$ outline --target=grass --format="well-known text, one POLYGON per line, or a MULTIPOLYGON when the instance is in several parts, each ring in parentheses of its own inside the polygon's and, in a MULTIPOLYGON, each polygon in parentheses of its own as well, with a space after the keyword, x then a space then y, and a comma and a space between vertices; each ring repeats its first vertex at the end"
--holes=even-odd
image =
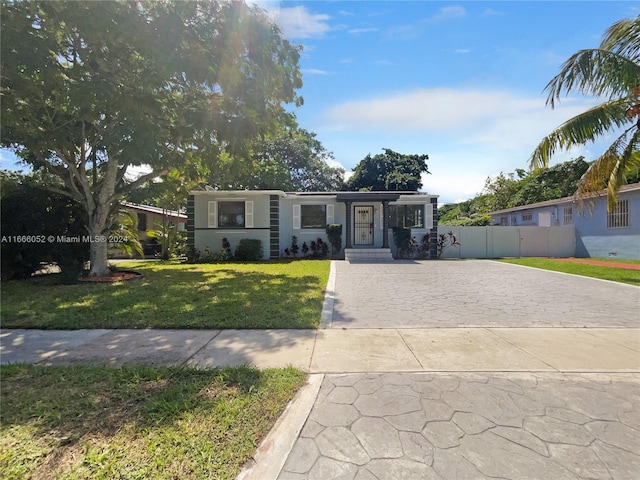
MULTIPOLYGON (((544 258, 521 258, 517 259, 505 259, 500 261, 508 263, 543 269, 608 280, 632 285, 636 286, 640 286, 640 270, 634 270, 611 267, 568 262, 544 258)), ((627 261, 603 259, 593 259, 613 263, 640 263, 640 261, 627 261)))
POLYGON ((116 478, 139 479, 199 479, 203 478, 234 479, 246 461, 254 455, 256 448, 307 376, 294 368, 259 371, 246 366, 219 370, 198 370, 181 367, 49 367, 22 365, 2 366, 0 441, 0 478, 7 479, 111 479, 116 478))
POLYGON ((254 328, 258 329, 275 328, 317 328, 320 320, 325 289, 329 272, 330 261, 301 261, 227 264, 187 264, 152 262, 133 262, 120 266, 141 272, 145 276, 138 280, 108 284, 94 284, 60 285, 53 282, 52 276, 43 276, 24 281, 13 281, 2 285, 2 328, 74 329, 81 328, 195 328, 207 329, 254 328))

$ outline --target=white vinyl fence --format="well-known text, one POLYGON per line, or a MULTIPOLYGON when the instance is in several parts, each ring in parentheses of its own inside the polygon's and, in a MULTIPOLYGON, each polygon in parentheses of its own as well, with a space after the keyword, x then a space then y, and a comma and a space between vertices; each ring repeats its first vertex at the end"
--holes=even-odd
POLYGON ((575 256, 575 228, 571 226, 540 227, 536 226, 488 226, 484 227, 468 226, 438 226, 438 234, 447 234, 452 231, 461 245, 446 247, 443 252, 441 258, 488 258, 511 257, 570 257, 575 256))

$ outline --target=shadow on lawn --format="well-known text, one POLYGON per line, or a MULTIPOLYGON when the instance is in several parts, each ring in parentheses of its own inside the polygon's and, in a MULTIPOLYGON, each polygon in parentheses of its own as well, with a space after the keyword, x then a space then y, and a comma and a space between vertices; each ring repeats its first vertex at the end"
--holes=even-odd
POLYGON ((199 328, 205 329, 248 328, 316 328, 319 321, 323 298, 324 285, 313 275, 298 276, 230 268, 205 269, 200 266, 182 266, 173 269, 135 268, 146 275, 140 281, 115 284, 47 285, 40 281, 11 282, 3 286, 3 328, 75 329, 82 328, 199 328))
MULTIPOLYGON (((278 407, 273 412, 262 408, 271 402, 284 406, 294 388, 304 380, 304 375, 298 372, 264 372, 247 367, 219 370, 199 370, 176 367, 137 367, 133 368, 77 367, 66 368, 13 365, 3 367, 2 397, 3 405, 0 438, 11 435, 15 427, 26 426, 30 439, 38 439, 48 446, 43 461, 33 465, 35 476, 44 478, 96 452, 111 450, 112 439, 124 435, 114 449, 126 448, 129 441, 139 443, 130 447, 134 456, 147 448, 135 439, 154 434, 155 441, 170 444, 174 435, 181 435, 181 421, 186 413, 208 424, 210 439, 222 439, 226 436, 248 437, 242 442, 253 441, 258 422, 272 422, 279 412, 278 407)), ((14 447, 27 449, 34 444, 28 442, 14 447)))

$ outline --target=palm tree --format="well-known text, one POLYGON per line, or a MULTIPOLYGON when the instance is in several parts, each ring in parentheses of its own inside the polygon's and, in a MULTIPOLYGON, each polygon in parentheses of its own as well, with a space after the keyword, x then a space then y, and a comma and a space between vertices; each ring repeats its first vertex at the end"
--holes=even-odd
POLYGON ((617 196, 620 186, 625 183, 625 174, 640 167, 640 153, 638 149, 640 141, 640 15, 634 19, 624 19, 614 24, 606 31, 599 48, 578 51, 563 64, 561 72, 550 81, 544 89, 549 92, 546 104, 554 108, 562 93, 567 94, 574 89, 583 94, 604 97, 604 102, 568 120, 553 131, 537 146, 530 159, 530 168, 535 169, 548 166, 549 159, 557 149, 566 150, 574 146, 591 142, 611 131, 622 129, 622 133, 590 167, 580 181, 576 195, 581 199, 592 195, 606 187, 608 200, 607 206, 609 211, 617 205, 617 196))

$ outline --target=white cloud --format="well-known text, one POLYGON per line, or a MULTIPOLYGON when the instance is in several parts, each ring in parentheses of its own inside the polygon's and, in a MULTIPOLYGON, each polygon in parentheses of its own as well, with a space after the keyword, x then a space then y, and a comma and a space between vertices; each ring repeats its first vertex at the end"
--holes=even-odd
POLYGON ((453 52, 457 54, 465 54, 470 53, 470 50, 468 49, 457 49, 453 52))
POLYGON ((302 69, 302 71, 304 74, 313 75, 328 75, 328 72, 323 70, 317 69, 302 69))
POLYGON ((466 11, 464 7, 457 5, 449 6, 440 8, 439 13, 432 18, 435 20, 445 20, 462 17, 466 15, 466 11))
POLYGON ((504 12, 495 10, 491 8, 487 8, 483 13, 484 16, 497 16, 504 15, 504 12))
POLYGON ((350 29, 349 28, 348 33, 355 35, 359 35, 360 34, 374 32, 378 31, 378 29, 374 27, 369 27, 367 28, 356 28, 350 29))
MULTIPOLYGON (((594 100, 567 98, 554 110, 546 107, 544 96, 527 96, 508 91, 443 88, 419 89, 336 105, 325 111, 322 123, 315 128, 327 139, 336 142, 331 148, 342 163, 351 167, 368 152, 376 152, 381 148, 390 148, 405 153, 429 153, 428 165, 432 174, 425 177, 425 190, 442 195, 440 200, 450 202, 466 197, 470 198, 481 191, 487 176, 511 172, 518 168, 527 168, 530 155, 542 138, 563 122, 595 104, 594 100)), ((600 143, 557 153, 551 160, 552 165, 582 155, 590 161, 605 148, 600 143)))
POLYGON ((331 17, 325 14, 314 14, 308 11, 306 6, 301 5, 289 8, 281 8, 277 10, 269 10, 282 30, 285 37, 289 39, 297 39, 316 38, 323 37, 331 28, 327 22, 331 17))
POLYGON ((385 32, 385 36, 387 39, 400 40, 407 40, 414 39, 420 36, 422 32, 419 28, 414 25, 397 25, 388 27, 385 32))
MULTIPOLYGON (((481 192, 484 187, 487 176, 480 173, 470 174, 463 172, 451 172, 449 168, 449 173, 440 172, 437 168, 431 175, 423 174, 422 179, 423 185, 422 190, 430 193, 439 195, 440 201, 444 203, 458 203, 472 198, 481 192)), ((433 170, 430 163, 429 168, 433 170)))
POLYGON ((546 106, 542 97, 525 97, 506 91, 493 91, 444 88, 418 89, 389 96, 349 102, 335 106, 325 112, 325 119, 334 131, 368 131, 372 130, 407 132, 440 132, 461 135, 461 140, 466 138, 476 142, 495 142, 518 143, 527 138, 537 138, 562 122, 586 108, 586 102, 566 99, 554 111, 546 106))

